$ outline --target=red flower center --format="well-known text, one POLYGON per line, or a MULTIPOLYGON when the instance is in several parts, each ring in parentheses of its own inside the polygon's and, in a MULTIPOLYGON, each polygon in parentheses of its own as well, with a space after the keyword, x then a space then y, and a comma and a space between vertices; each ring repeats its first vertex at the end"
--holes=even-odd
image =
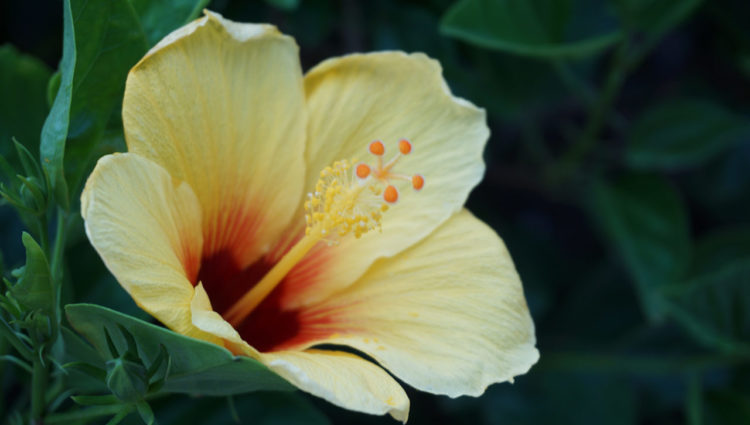
MULTIPOLYGON (((261 352, 276 351, 306 344, 317 339, 321 339, 335 332, 325 324, 333 323, 331 316, 305 314, 304 309, 285 309, 282 300, 284 295, 298 288, 312 283, 315 271, 325 262, 325 255, 321 255, 321 250, 314 250, 290 272, 278 286, 236 327, 243 340, 261 352)), ((235 302, 256 285, 276 263, 269 261, 269 255, 242 269, 237 263, 230 250, 223 250, 202 259, 199 273, 193 285, 202 282, 212 304, 213 310, 223 316, 235 302)))

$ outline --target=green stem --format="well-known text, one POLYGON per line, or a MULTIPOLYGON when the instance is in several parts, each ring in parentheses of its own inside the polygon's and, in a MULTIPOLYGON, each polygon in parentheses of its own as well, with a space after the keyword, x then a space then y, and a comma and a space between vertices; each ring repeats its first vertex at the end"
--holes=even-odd
POLYGON ((578 77, 574 71, 570 67, 563 59, 557 59, 552 62, 553 67, 562 82, 570 92, 580 97, 584 104, 589 107, 594 104, 596 98, 596 94, 592 87, 585 81, 578 77))
POLYGON ((703 412, 700 375, 697 373, 690 373, 687 378, 686 410, 687 414, 687 421, 689 425, 703 425, 703 412))
POLYGON ((55 330, 59 329, 59 324, 61 320, 61 313, 62 309, 60 305, 63 282, 63 261, 64 249, 67 235, 68 221, 68 213, 61 208, 58 208, 57 219, 57 232, 50 263, 51 273, 55 294, 54 309, 54 318, 55 330))
POLYGON ((58 208, 57 219, 57 233, 51 259, 51 270, 53 279, 56 283, 60 284, 62 280, 62 259, 66 237, 67 223, 67 213, 62 208, 58 208))
POLYGON ((32 423, 37 424, 44 424, 43 417, 46 404, 45 401, 45 391, 48 375, 47 366, 44 365, 39 357, 35 355, 33 363, 32 388, 31 401, 31 413, 32 423))
POLYGON ((565 175, 577 168, 581 161, 596 144, 598 137, 606 122, 606 118, 610 115, 614 101, 618 95, 630 67, 627 64, 629 43, 625 37, 618 47, 613 58, 610 70, 599 96, 592 106, 587 124, 578 139, 572 144, 570 148, 563 156, 561 160, 562 171, 565 175))
POLYGON ((37 231, 37 236, 39 239, 42 249, 44 253, 48 253, 49 245, 49 238, 47 226, 47 221, 44 219, 45 215, 40 217, 35 217, 34 219, 36 223, 37 231))

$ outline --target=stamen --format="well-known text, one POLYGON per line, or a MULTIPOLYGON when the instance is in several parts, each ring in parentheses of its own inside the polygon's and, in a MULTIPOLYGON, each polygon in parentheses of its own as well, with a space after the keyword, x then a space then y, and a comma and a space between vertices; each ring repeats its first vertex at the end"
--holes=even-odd
MULTIPOLYGON (((414 189, 418 191, 423 188, 425 181, 424 176, 417 174, 411 176, 395 173, 391 171, 395 166, 401 157, 410 154, 413 148, 412 143, 407 139, 403 138, 398 141, 399 153, 395 154, 384 166, 382 163, 382 154, 385 150, 381 141, 377 140, 371 143, 369 147, 370 151, 378 156, 378 163, 376 167, 368 167, 368 173, 385 184, 387 193, 382 194, 387 203, 393 203, 397 201, 398 197, 398 189, 389 182, 392 180, 401 180, 410 181, 414 189)), ((356 173, 359 175, 359 168, 356 173)))
MULTIPOLYGON (((356 238, 373 229, 380 227, 380 216, 373 217, 370 213, 374 211, 379 211, 382 201, 378 199, 381 191, 381 185, 377 180, 367 179, 371 169, 368 164, 358 164, 355 171, 357 179, 350 175, 351 162, 345 160, 336 162, 331 166, 326 168, 320 173, 321 178, 316 184, 314 193, 308 194, 308 199, 305 203, 306 219, 307 226, 305 234, 310 235, 318 233, 322 236, 329 237, 342 237, 352 232, 356 238)), ((335 244, 335 239, 330 241, 335 244)))
POLYGON ((364 179, 368 177, 370 175, 371 169, 369 165, 362 163, 361 163, 357 165, 356 170, 356 174, 360 179, 364 179))
POLYGON ((383 142, 379 140, 374 140, 376 141, 371 142, 369 146, 369 151, 373 154, 378 156, 382 156, 385 152, 385 148, 383 142))
POLYGON ((404 155, 408 155, 411 151, 412 150, 412 146, 410 142, 406 139, 401 139, 399 142, 399 148, 400 152, 404 155))
POLYGON ((337 161, 321 171, 313 192, 308 194, 304 204, 306 225, 305 234, 262 279, 230 308, 225 315, 225 319, 234 326, 241 324, 249 315, 273 290, 284 279, 291 269, 303 259, 308 252, 320 242, 326 242, 330 245, 336 245, 341 238, 351 234, 358 239, 371 230, 380 229, 383 215, 399 198, 399 191, 390 180, 410 180, 414 190, 420 190, 424 185, 424 176, 417 174, 410 176, 390 172, 400 157, 411 153, 412 145, 408 140, 402 138, 399 142, 399 152, 383 167, 382 158, 386 148, 381 140, 374 140, 367 149, 379 159, 376 167, 365 163, 358 163, 355 168, 350 161, 345 160, 337 161))
POLYGON ((423 176, 419 174, 414 174, 411 179, 413 188, 418 191, 422 189, 424 185, 424 178, 423 176))
POLYGON ((391 204, 393 204, 397 202, 399 196, 398 191, 393 185, 390 185, 385 188, 383 195, 383 199, 387 202, 391 204))

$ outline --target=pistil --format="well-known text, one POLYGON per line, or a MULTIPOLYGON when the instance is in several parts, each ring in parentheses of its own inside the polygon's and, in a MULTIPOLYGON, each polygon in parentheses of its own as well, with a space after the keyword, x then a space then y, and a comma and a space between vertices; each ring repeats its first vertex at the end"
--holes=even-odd
POLYGON ((267 297, 284 278, 293 267, 301 261, 308 252, 322 239, 319 233, 306 235, 291 248, 283 257, 262 279, 227 311, 224 318, 235 327, 242 323, 247 316, 267 297))

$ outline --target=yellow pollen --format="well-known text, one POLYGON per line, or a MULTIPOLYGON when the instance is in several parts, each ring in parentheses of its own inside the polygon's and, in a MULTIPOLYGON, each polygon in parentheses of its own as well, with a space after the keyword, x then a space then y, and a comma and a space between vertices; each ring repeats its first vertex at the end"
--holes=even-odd
POLYGON ((336 243, 336 239, 347 235, 351 233, 357 238, 374 229, 380 229, 382 215, 379 213, 373 216, 372 212, 380 211, 383 201, 380 197, 381 190, 379 181, 360 177, 364 174, 359 172, 364 164, 358 164, 356 172, 352 173, 352 162, 345 160, 340 160, 322 170, 314 192, 308 193, 308 198, 304 204, 306 216, 306 235, 317 235, 331 244, 336 243))
POLYGON ((329 246, 337 244, 339 239, 351 234, 356 238, 360 238, 366 233, 375 229, 381 230, 381 221, 389 206, 399 200, 398 191, 390 180, 405 180, 411 182, 415 189, 420 189, 424 182, 423 176, 420 184, 412 183, 412 177, 390 172, 401 155, 411 152, 411 143, 406 150, 405 139, 402 139, 399 153, 383 166, 380 156, 386 151, 382 141, 375 141, 368 146, 368 150, 379 159, 376 167, 361 163, 353 167, 353 162, 346 160, 337 161, 322 170, 312 192, 308 194, 304 204, 306 228, 305 234, 259 282, 248 291, 225 313, 224 318, 235 327, 241 324, 249 315, 273 290, 300 261, 321 241, 327 242, 329 246))

